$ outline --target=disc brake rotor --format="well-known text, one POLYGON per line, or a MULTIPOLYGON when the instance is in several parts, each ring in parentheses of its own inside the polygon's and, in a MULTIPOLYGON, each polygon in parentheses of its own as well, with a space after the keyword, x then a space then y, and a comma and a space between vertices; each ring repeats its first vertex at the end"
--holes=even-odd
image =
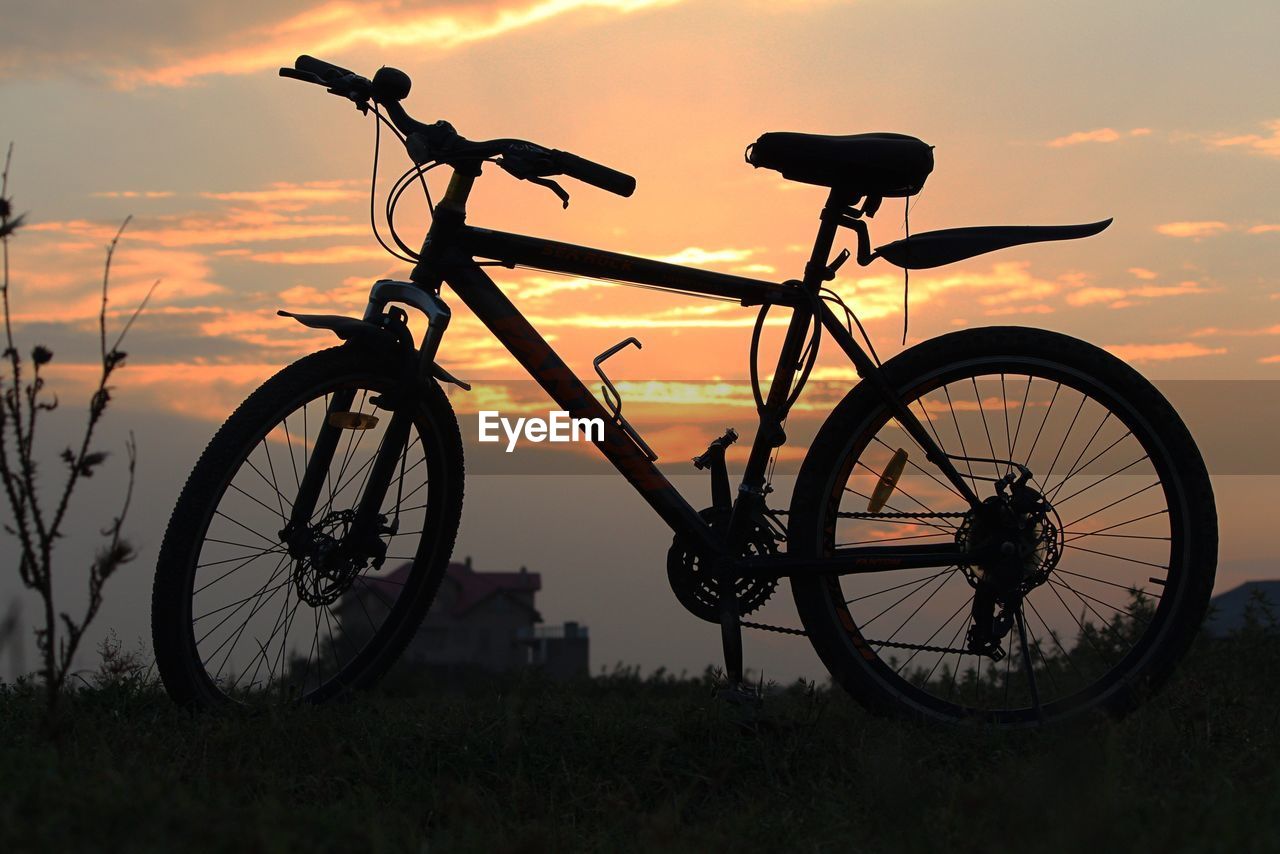
POLYGON ((340 555, 339 550, 355 516, 352 510, 332 511, 310 529, 311 540, 305 556, 294 561, 293 578, 298 598, 312 607, 326 606, 333 603, 348 590, 365 563, 365 559, 354 559, 340 555))

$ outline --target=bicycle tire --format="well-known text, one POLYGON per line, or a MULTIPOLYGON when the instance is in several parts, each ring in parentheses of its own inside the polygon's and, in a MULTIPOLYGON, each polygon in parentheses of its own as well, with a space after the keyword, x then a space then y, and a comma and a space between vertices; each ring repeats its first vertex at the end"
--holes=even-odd
MULTIPOLYGON (((313 353, 282 369, 251 394, 216 432, 191 472, 172 513, 160 550, 152 596, 152 631, 157 667, 168 694, 179 704, 205 709, 236 705, 206 671, 196 641, 192 617, 192 598, 200 551, 216 509, 250 453, 274 427, 321 392, 346 384, 393 388, 399 381, 369 352, 350 344, 313 353)), ((448 400, 436 382, 421 383, 414 423, 428 469, 421 534, 403 589, 365 646, 340 673, 305 697, 306 702, 326 702, 348 691, 369 688, 395 662, 414 635, 433 600, 451 553, 460 519, 463 492, 464 460, 458 424, 448 400)))
MULTIPOLYGON (((1135 438, 1149 443, 1157 456, 1150 457, 1168 503, 1169 574, 1150 627, 1108 675, 1072 701, 1038 708, 975 710, 936 701, 925 685, 915 686, 887 665, 883 653, 864 637, 844 598, 839 576, 793 578, 792 589, 799 615, 814 648, 837 683, 872 712, 893 717, 954 723, 975 721, 1009 728, 1069 720, 1093 708, 1116 716, 1128 712, 1163 683, 1188 648, 1206 612, 1213 585, 1217 555, 1217 519, 1210 479, 1194 440, 1176 412, 1155 387, 1121 359, 1083 341, 1044 330, 1016 327, 994 327, 953 332, 914 346, 883 364, 884 377, 907 403, 922 389, 937 388, 946 377, 1000 371, 1000 380, 1021 370, 1039 370, 1075 383, 1110 407, 1135 438)), ((788 548, 792 554, 815 557, 831 547, 845 479, 889 415, 886 408, 867 382, 854 387, 834 409, 817 434, 798 475, 791 507, 788 548)), ((974 379, 975 397, 984 400, 974 379)))

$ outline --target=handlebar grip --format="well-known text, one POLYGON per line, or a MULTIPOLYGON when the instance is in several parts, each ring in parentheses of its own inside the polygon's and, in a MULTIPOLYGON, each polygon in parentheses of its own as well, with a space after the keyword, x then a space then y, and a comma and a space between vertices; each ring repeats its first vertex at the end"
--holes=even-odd
POLYGON ((294 66, 297 70, 314 74, 325 80, 330 80, 353 74, 351 71, 331 63, 306 55, 300 55, 295 61, 294 66))
POLYGON ((568 152, 553 150, 553 155, 563 174, 612 193, 625 197, 631 196, 636 188, 636 180, 631 176, 568 152))

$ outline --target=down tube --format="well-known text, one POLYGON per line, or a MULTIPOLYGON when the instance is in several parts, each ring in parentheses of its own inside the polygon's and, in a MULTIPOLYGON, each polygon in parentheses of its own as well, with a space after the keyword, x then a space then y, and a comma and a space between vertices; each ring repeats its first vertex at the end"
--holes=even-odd
POLYGON ((592 442, 674 531, 694 538, 710 553, 720 552, 720 547, 699 515, 670 482, 614 422, 606 410, 482 269, 473 266, 452 269, 444 278, 460 298, 561 408, 575 418, 600 418, 605 425, 603 440, 592 442))

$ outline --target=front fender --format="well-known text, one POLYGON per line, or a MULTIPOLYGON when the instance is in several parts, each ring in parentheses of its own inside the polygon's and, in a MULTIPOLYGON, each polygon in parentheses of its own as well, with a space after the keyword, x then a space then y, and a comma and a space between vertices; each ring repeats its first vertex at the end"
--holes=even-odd
MULTIPOLYGON (((376 349, 401 352, 410 355, 415 351, 412 335, 406 326, 386 327, 367 320, 341 315, 323 315, 301 314, 278 310, 277 315, 292 318, 308 328, 331 330, 341 340, 376 349)), ((472 385, 457 378, 433 360, 428 371, 438 380, 456 385, 468 392, 472 385)))

